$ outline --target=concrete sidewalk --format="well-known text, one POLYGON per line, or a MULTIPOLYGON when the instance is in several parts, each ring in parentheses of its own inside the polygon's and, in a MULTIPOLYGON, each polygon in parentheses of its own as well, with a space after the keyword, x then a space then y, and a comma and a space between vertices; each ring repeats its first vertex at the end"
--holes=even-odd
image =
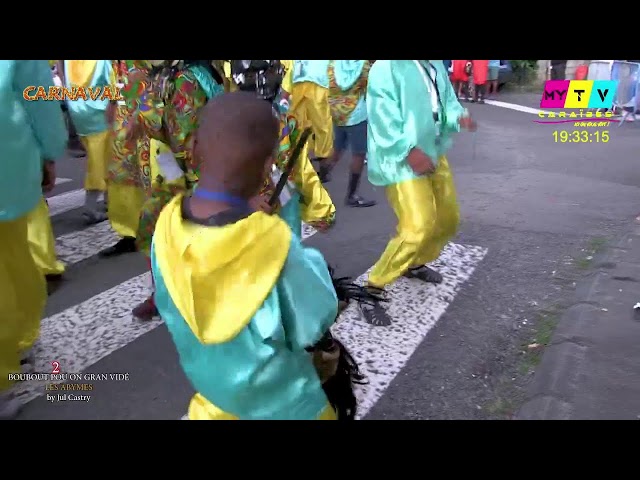
POLYGON ((515 418, 522 420, 635 419, 640 419, 640 311, 634 311, 633 306, 640 301, 640 226, 636 222, 630 232, 594 260, 594 272, 577 287, 576 303, 565 312, 544 355, 529 389, 529 399, 522 407, 515 418))

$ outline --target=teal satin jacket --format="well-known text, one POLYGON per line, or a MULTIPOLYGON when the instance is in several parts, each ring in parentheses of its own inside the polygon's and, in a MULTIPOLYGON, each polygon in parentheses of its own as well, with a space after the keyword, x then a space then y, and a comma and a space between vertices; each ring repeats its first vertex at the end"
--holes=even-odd
POLYGON ((328 70, 329 60, 294 60, 293 83, 312 82, 324 88, 329 88, 328 70))
POLYGON ((28 101, 23 96, 24 89, 30 86, 49 86, 54 84, 51 69, 47 60, 0 60, 0 222, 12 221, 23 216, 32 210, 42 198, 43 160, 57 160, 64 154, 68 136, 61 108, 58 102, 40 100, 28 101))
POLYGON ((437 86, 440 96, 440 117, 445 120, 441 124, 439 136, 433 115, 431 98, 422 73, 413 60, 377 60, 370 70, 367 92, 368 134, 368 176, 371 183, 377 186, 387 186, 417 177, 406 161, 409 151, 415 146, 431 157, 436 166, 439 158, 447 152, 452 143, 451 136, 460 129, 458 121, 465 111, 459 102, 449 79, 448 73, 441 60, 422 60, 418 61, 427 69, 430 63, 435 69, 437 86))
MULTIPOLYGON (((89 135, 106 131, 108 128, 105 112, 109 103, 109 99, 103 99, 99 98, 95 100, 88 99, 86 100, 78 99, 74 101, 67 102, 68 110, 76 130, 79 135, 89 135)), ((105 87, 110 86, 112 75, 112 66, 110 60, 99 60, 96 66, 94 74, 89 87, 105 87)), ((65 85, 68 89, 72 87, 68 74, 65 75, 65 85)), ((65 74, 67 69, 67 64, 68 60, 65 60, 65 74)))

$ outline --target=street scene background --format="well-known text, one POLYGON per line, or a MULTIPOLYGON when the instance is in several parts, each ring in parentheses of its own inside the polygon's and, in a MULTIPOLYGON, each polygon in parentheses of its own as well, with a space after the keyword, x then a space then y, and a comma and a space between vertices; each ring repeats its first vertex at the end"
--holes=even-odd
MULTIPOLYGON (((640 262, 625 257, 636 234, 635 218, 640 212, 639 123, 611 124, 609 143, 555 144, 552 133, 559 126, 535 124, 540 93, 503 93, 497 102, 468 106, 479 125, 476 133, 459 133, 449 156, 462 213, 460 231, 438 262, 446 282, 437 287, 402 279, 393 289, 390 310, 395 323, 387 328, 365 326, 352 306, 344 313, 336 334, 348 344, 371 382, 359 393, 363 419, 633 418, 640 416, 640 379, 629 375, 628 363, 639 358, 627 353, 637 342, 640 324, 633 316, 633 299, 640 300, 637 270, 626 271, 614 289, 604 283, 617 266, 640 262), (566 312, 586 303, 592 305, 592 321, 573 333, 562 326, 566 312), (576 298, 579 290, 596 276, 610 304, 576 298), (557 382, 569 385, 571 392, 557 392, 557 382), (618 257, 601 260, 613 251, 618 257)), ((68 157, 58 162, 58 185, 48 198, 59 258, 67 264, 66 280, 50 298, 36 352, 38 371, 46 371, 55 360, 65 372, 129 373, 128 382, 97 382, 89 402, 47 402, 43 385, 25 381, 18 392, 26 405, 20 419, 182 419, 193 392, 180 368, 176 351, 162 322, 136 323, 129 311, 150 293, 150 280, 145 259, 136 253, 103 260, 97 253, 117 240, 107 221, 87 228, 81 221, 85 159, 68 157)), ((337 207, 337 225, 326 235, 305 228, 306 243, 320 249, 339 275, 359 277, 375 263, 395 229, 395 220, 382 191, 363 181, 362 195, 377 200, 378 206, 365 209, 343 207, 349 160, 343 157, 327 187, 337 207)))

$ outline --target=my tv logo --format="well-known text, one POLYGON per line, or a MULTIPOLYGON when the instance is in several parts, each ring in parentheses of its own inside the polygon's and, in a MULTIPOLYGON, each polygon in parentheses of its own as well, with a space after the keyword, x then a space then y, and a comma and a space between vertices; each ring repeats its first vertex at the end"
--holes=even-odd
POLYGON ((540 104, 540 108, 612 108, 618 85, 618 81, 612 80, 554 80, 545 82, 544 88, 540 104))

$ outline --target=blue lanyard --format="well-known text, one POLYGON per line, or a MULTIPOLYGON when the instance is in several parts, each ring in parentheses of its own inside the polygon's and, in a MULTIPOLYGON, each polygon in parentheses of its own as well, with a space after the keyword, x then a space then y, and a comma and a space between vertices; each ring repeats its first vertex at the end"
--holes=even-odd
POLYGON ((223 202, 235 207, 248 207, 248 202, 246 199, 233 195, 223 192, 219 192, 207 190, 200 187, 198 187, 193 191, 193 196, 205 200, 220 202, 223 202))

